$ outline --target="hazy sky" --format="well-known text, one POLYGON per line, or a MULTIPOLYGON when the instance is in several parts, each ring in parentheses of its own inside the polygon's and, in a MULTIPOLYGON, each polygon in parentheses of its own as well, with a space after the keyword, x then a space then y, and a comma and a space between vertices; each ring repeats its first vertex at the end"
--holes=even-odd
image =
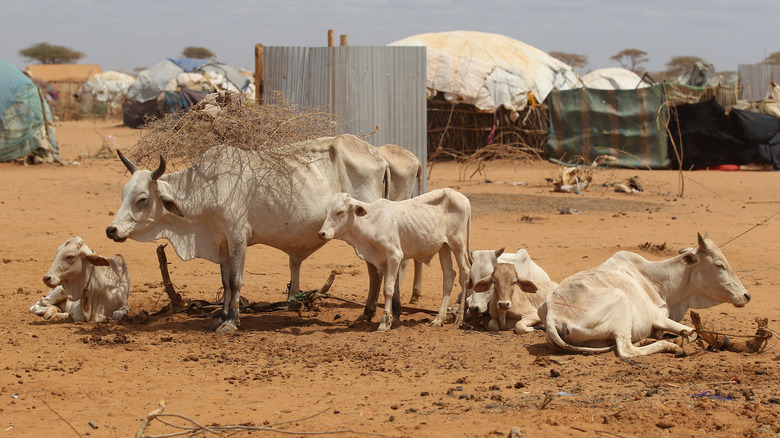
POLYGON ((0 0, 0 58, 22 69, 28 62, 17 54, 19 50, 40 42, 65 46, 88 55, 78 63, 100 65, 103 70, 117 70, 131 73, 136 67, 149 67, 169 57, 178 57, 186 46, 206 47, 216 54, 218 60, 237 68, 254 69, 254 44, 259 43, 269 46, 323 46, 327 44, 327 29, 334 29, 338 45, 339 34, 348 34, 350 45, 384 45, 419 33, 464 30, 499 33, 544 50, 581 54, 589 57, 587 70, 620 66, 609 58, 625 48, 636 48, 648 53, 649 62, 644 65, 649 71, 660 71, 673 56, 698 56, 712 63, 718 71, 737 70, 737 65, 761 62, 766 55, 780 50, 780 3, 776 0, 546 0, 536 1, 514 0, 330 0, 326 1, 278 0, 123 0, 0 0))

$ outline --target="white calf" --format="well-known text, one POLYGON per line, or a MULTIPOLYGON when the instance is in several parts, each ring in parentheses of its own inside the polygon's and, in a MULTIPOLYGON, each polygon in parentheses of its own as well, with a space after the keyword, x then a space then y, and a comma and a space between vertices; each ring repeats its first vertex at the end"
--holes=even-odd
MULTIPOLYGON (((99 322, 109 319, 119 320, 129 312, 128 298, 130 291, 129 275, 124 259, 119 255, 106 258, 92 251, 80 237, 72 237, 59 247, 54 260, 48 272, 43 278, 44 283, 53 289, 34 306, 30 310, 43 303, 53 304, 76 321, 99 322), (62 291, 66 296, 65 304, 62 304, 62 291), (58 299, 58 303, 49 303, 58 299)), ((49 308, 43 313, 54 311, 49 308)))
POLYGON ((354 199, 345 193, 335 195, 329 205, 325 221, 320 230, 319 237, 325 240, 336 238, 347 242, 354 248, 358 256, 378 268, 384 276, 384 286, 385 308, 378 331, 384 331, 391 327, 393 320, 391 305, 395 281, 400 263, 404 260, 411 259, 427 263, 438 253, 443 273, 443 286, 442 301, 439 312, 432 324, 440 327, 446 315, 446 311, 456 274, 452 266, 451 252, 454 253, 460 272, 460 282, 462 287, 461 302, 455 324, 462 323, 466 289, 470 280, 469 275, 470 264, 468 247, 470 232, 471 207, 468 198, 452 189, 446 188, 432 191, 411 199, 397 202, 381 199, 369 204, 354 199))
POLYGON ((487 329, 491 331, 513 328, 515 333, 520 334, 533 332, 533 326, 541 323, 537 309, 558 284, 548 279, 531 280, 518 274, 516 267, 513 263, 498 263, 490 275, 482 279, 473 286, 475 291, 486 291, 491 287, 495 288, 489 306, 491 318, 487 329), (520 287, 516 290, 515 285, 520 287))

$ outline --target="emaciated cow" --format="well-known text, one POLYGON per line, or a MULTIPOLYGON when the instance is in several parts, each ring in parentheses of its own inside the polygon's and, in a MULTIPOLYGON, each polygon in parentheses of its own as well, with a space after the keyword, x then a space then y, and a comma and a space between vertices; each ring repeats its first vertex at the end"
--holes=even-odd
MULTIPOLYGON (((352 135, 340 135, 312 140, 302 144, 302 159, 281 161, 261 152, 246 151, 228 146, 218 146, 210 149, 190 168, 165 175, 165 163, 161 156, 160 164, 155 171, 141 170, 120 153, 120 158, 133 175, 123 188, 121 206, 106 232, 109 238, 121 243, 129 238, 139 241, 148 241, 164 238, 171 242, 178 256, 183 260, 203 258, 219 264, 225 295, 223 310, 207 328, 218 333, 236 331, 240 323, 239 300, 247 245, 266 244, 289 254, 291 276, 288 298, 298 292, 301 263, 325 243, 317 236, 330 200, 335 193, 347 192, 356 198, 372 202, 386 195, 390 178, 388 165, 375 147, 352 135)), ((378 271, 369 264, 370 290, 377 290, 381 283, 378 271)))
POLYGON ((107 258, 92 251, 80 237, 72 237, 59 246, 54 260, 49 270, 43 278, 44 284, 53 289, 29 310, 37 315, 43 306, 48 308, 41 313, 48 319, 52 317, 59 319, 70 317, 75 321, 100 322, 110 319, 119 320, 129 312, 130 280, 125 262, 120 254, 107 258))
POLYGON ((690 308, 699 309, 729 302, 738 307, 743 307, 751 298, 720 250, 707 236, 703 237, 699 234, 697 247, 678 256, 662 261, 649 261, 634 253, 624 251, 618 252, 600 266, 577 273, 563 280, 539 308, 539 315, 546 327, 548 343, 554 347, 577 352, 603 352, 615 349, 619 357, 630 357, 658 352, 682 353, 681 347, 669 341, 659 340, 664 332, 672 332, 691 340, 695 339, 694 328, 679 323, 690 308), (633 343, 644 342, 649 338, 659 339, 648 345, 637 346, 633 343))
POLYGON ((491 287, 495 288, 489 306, 489 311, 491 318, 488 324, 488 330, 495 331, 512 328, 518 334, 533 332, 533 326, 541 323, 537 309, 558 284, 549 280, 531 280, 518 275, 516 267, 513 263, 498 263, 491 274, 473 285, 476 292, 484 292, 491 287))
POLYGON ((323 240, 340 239, 349 243, 360 258, 376 266, 384 276, 384 286, 385 308, 378 331, 390 329, 394 318, 398 318, 400 314, 391 314, 391 303, 398 268, 403 260, 413 259, 428 263, 438 252, 443 273, 443 284, 442 301, 439 312, 431 325, 442 326, 456 274, 452 266, 451 253, 454 253, 459 269, 462 289, 460 311, 456 319, 456 325, 462 322, 466 289, 470 280, 469 275, 470 264, 468 246, 470 234, 471 207, 468 198, 452 189, 445 188, 432 191, 409 200, 397 202, 382 199, 369 204, 354 199, 345 193, 334 195, 319 234, 323 240))

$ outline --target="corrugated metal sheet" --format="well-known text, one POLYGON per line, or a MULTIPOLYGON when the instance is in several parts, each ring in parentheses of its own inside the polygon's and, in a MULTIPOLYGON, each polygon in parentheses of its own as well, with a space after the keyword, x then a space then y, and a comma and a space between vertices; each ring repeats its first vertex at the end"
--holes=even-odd
POLYGON ((272 99, 274 91, 281 91, 285 97, 300 105, 308 107, 326 107, 339 121, 339 132, 359 135, 373 132, 378 125, 379 131, 367 139, 376 146, 390 143, 399 145, 415 153, 426 169, 427 162, 426 49, 422 47, 383 47, 340 46, 336 47, 264 47, 263 65, 264 99, 272 99))
POLYGON ((780 83, 780 65, 764 64, 742 64, 738 66, 739 80, 743 87, 742 98, 748 101, 762 101, 766 99, 769 94, 770 86, 770 82, 780 83))

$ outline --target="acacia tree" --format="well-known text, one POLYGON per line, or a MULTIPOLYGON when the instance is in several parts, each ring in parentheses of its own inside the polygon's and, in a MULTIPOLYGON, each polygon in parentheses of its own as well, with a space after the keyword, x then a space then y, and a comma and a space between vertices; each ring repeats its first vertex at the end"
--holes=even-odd
POLYGON ((30 60, 38 61, 42 64, 62 64, 73 63, 87 56, 82 53, 63 46, 53 45, 44 42, 38 43, 27 48, 19 50, 19 55, 30 60))
POLYGON ((576 69, 584 69, 588 64, 588 60, 587 56, 578 54, 567 53, 558 51, 552 51, 547 54, 553 57, 576 69))
POLYGON ((624 68, 639 74, 640 65, 649 61, 649 59, 646 52, 641 50, 632 48, 633 49, 625 49, 612 56, 611 59, 617 62, 624 68))
POLYGON ((200 59, 213 59, 217 56, 207 48, 200 47, 189 46, 184 48, 181 55, 185 58, 200 59))
POLYGON ((675 56, 670 59, 670 61, 665 64, 667 68, 665 75, 670 78, 676 78, 683 73, 689 70, 691 70, 696 62, 707 62, 703 59, 696 56, 675 56))
POLYGON ((779 51, 768 55, 764 60, 762 63, 767 64, 780 64, 780 51, 779 51))

